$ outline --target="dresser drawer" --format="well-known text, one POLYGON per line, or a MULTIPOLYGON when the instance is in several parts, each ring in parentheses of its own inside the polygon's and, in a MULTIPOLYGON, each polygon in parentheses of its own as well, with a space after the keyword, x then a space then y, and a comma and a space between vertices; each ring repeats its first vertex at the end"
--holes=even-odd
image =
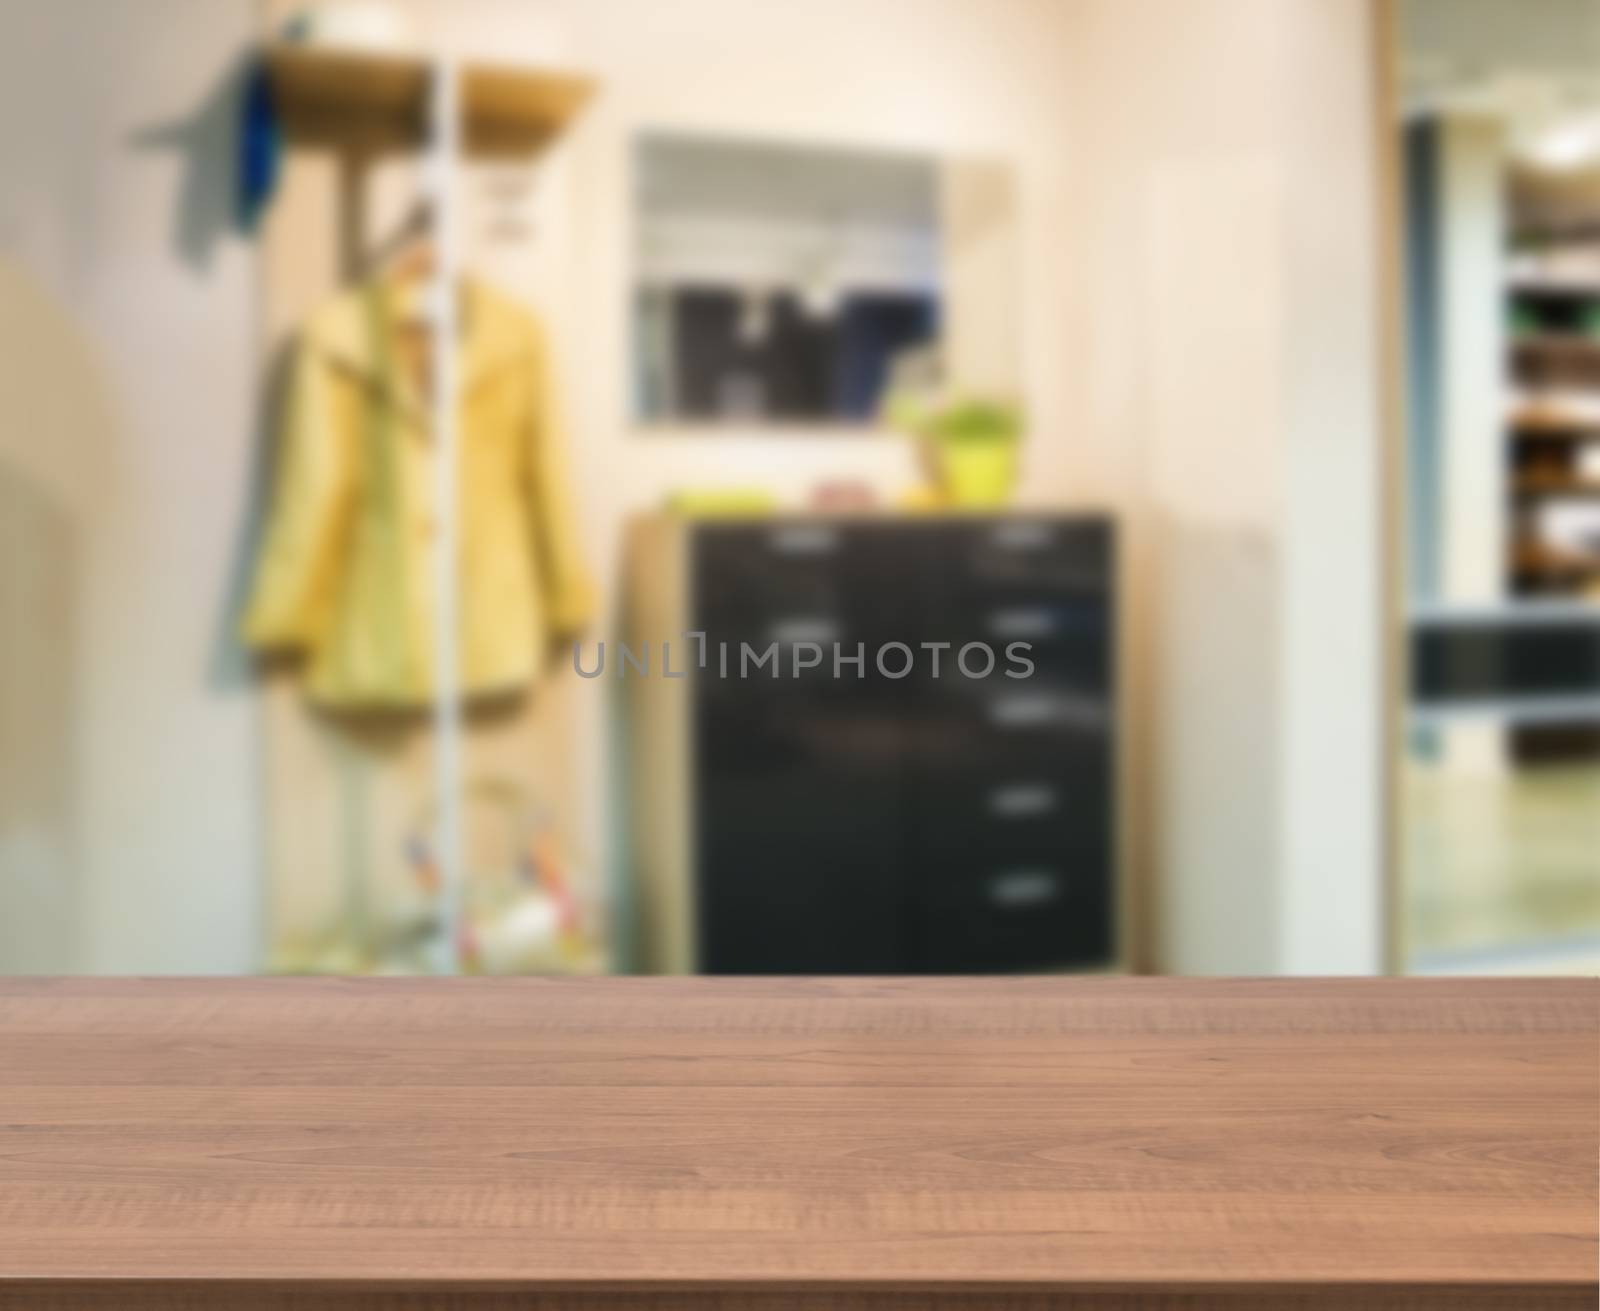
POLYGON ((795 629, 825 629, 850 617, 859 622, 880 616, 886 599, 892 602, 907 596, 910 564, 898 534, 881 524, 846 524, 828 520, 801 520, 759 524, 707 524, 695 528, 692 614, 707 630, 723 630, 746 641, 763 635, 775 625, 795 629))
POLYGON ((708 632, 713 640, 757 640, 775 619, 812 624, 837 624, 841 616, 846 581, 841 568, 844 541, 838 529, 811 525, 793 525, 785 527, 705 526, 696 531, 691 613, 693 625, 708 632), (788 540, 799 544, 787 551, 777 544, 788 540))
POLYGON ((1063 859, 976 864, 958 878, 927 879, 919 884, 920 926, 918 941, 921 969, 931 973, 996 972, 1110 965, 1116 951, 1108 888, 1099 869, 1078 868, 1063 859))
POLYGON ((1031 762, 1001 762, 989 770, 920 771, 914 775, 908 803, 913 842, 924 878, 948 879, 988 860, 1071 860, 1078 869, 1109 880, 1112 854, 1113 809, 1107 756, 1079 750, 1074 761, 1055 756, 1031 762))
POLYGON ((945 596, 983 606, 1061 597, 1093 598, 1107 596, 1113 563, 1110 526, 1105 520, 1038 517, 1007 518, 952 525, 939 535, 942 558, 939 572, 945 596))
POLYGON ((1109 694, 1082 691, 1032 680, 962 686, 954 681, 913 690, 915 716, 908 728, 916 753, 912 764, 920 777, 943 777, 962 787, 978 787, 1007 780, 1047 776, 1068 787, 1079 786, 1078 773, 1105 769, 1112 751, 1114 702, 1109 694))

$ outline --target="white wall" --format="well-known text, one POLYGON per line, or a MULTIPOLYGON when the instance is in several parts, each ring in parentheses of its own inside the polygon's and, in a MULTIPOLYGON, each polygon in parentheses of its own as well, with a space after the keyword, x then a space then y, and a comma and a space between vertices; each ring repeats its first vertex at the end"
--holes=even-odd
POLYGON ((1146 768, 1140 824, 1159 966, 1181 972, 1365 972, 1380 966, 1382 789, 1376 152, 1372 81, 1376 47, 1366 0, 1083 0, 1070 41, 1078 163, 1071 300, 1078 312, 1068 354, 1080 365, 1072 453, 1079 483, 1118 501, 1141 533, 1132 560, 1136 686, 1134 729, 1146 768))
POLYGON ((1279 69, 1287 195, 1283 530, 1281 665, 1283 708, 1280 970, 1300 974, 1370 973, 1384 969, 1386 784, 1385 651, 1385 469, 1382 376, 1383 325, 1380 135, 1397 129, 1379 118, 1378 60, 1387 36, 1373 29, 1377 7, 1368 0, 1302 0, 1281 6, 1285 50, 1279 69))
POLYGON ((1505 428, 1507 336, 1503 312, 1507 240, 1506 125, 1492 117, 1446 117, 1437 122, 1435 234, 1440 263, 1438 316, 1443 490, 1441 514, 1441 601, 1482 604, 1503 601, 1506 590, 1505 428))
MULTIPOLYGON (((78 556, 79 602, 68 649, 75 685, 74 799, 62 843, 73 852, 81 920, 60 934, 54 969, 169 972, 245 970, 256 963, 258 841, 251 698, 219 658, 219 633, 249 474, 257 380, 252 369, 253 291, 250 252, 218 231, 228 203, 229 116, 217 92, 254 21, 250 0, 143 0, 138 4, 4 2, 0 7, 0 257, 15 267, 0 290, 17 316, 41 330, 6 332, 8 375, 33 381, 35 397, 64 386, 80 394, 48 401, 48 421, 35 425, 17 391, 7 391, 5 444, 69 512, 78 556)), ((28 748, 48 757, 55 745, 40 741, 28 748)))
MULTIPOLYGON (((1506 500, 1506 415, 1508 343, 1504 307, 1508 214, 1506 125, 1496 117, 1463 115, 1443 117, 1436 123, 1434 231, 1432 237, 1438 257, 1436 320, 1439 412, 1439 602, 1492 605, 1506 600, 1509 523, 1506 500)), ((1454 771, 1497 774, 1509 765, 1507 732, 1493 722, 1450 725, 1440 733, 1443 763, 1454 771)))

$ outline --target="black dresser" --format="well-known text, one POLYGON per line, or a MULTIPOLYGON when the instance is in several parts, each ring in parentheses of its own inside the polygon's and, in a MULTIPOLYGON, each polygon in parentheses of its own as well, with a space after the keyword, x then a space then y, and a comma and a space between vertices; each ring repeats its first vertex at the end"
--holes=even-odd
POLYGON ((708 973, 944 973, 1107 968, 1118 964, 1116 812, 1115 543, 1107 517, 1063 516, 657 522, 635 537, 636 642, 673 639, 676 663, 697 665, 686 679, 633 678, 634 798, 645 967, 708 973))

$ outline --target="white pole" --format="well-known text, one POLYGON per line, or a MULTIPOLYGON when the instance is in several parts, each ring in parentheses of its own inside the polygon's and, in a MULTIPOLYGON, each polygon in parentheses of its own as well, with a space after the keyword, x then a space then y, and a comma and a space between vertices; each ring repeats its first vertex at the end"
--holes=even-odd
POLYGON ((455 191, 459 146, 459 71, 447 55, 436 62, 432 79, 430 153, 436 267, 432 287, 432 401, 435 457, 434 632, 435 695, 434 721, 437 812, 436 852, 440 882, 440 932, 434 969, 443 974, 460 973, 459 936, 464 885, 462 817, 462 733, 459 658, 458 385, 457 368, 459 259, 455 191))

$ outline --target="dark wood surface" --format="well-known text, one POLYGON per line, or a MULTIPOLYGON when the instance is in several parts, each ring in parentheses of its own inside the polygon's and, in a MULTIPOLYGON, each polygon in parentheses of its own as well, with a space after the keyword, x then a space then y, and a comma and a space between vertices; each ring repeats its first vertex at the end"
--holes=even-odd
POLYGON ((1596 1295, 1600 981, 728 980, 569 981, 0 980, 0 1306, 46 1311, 105 1307, 408 1311, 437 1308, 897 1308, 1201 1308, 1593 1307, 1596 1295))

